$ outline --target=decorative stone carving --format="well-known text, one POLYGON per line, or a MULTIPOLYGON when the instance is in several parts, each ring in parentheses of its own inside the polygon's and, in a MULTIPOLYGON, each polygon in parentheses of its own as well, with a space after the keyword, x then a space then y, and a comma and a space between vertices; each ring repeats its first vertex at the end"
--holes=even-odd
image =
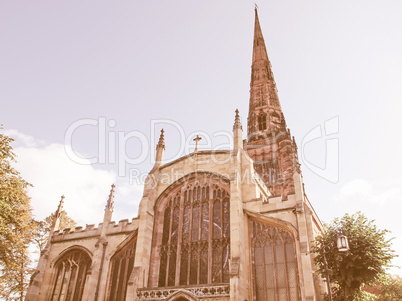
POLYGON ((204 286, 181 288, 177 288, 155 289, 141 289, 137 290, 137 300, 167 300, 169 297, 178 292, 181 291, 188 293, 200 299, 207 299, 213 297, 230 297, 230 289, 229 285, 219 285, 217 286, 204 286))

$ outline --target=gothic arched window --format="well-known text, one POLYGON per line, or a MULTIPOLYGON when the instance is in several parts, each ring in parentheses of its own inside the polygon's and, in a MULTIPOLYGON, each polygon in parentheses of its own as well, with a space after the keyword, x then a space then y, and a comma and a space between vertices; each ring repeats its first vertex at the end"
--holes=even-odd
POLYGON ((266 129, 267 128, 266 121, 266 114, 262 112, 258 115, 258 130, 261 131, 266 129))
POLYGON ((107 300, 111 300, 116 301, 125 300, 129 278, 133 269, 136 249, 137 236, 136 235, 132 238, 112 257, 110 267, 110 274, 109 287, 108 291, 107 300))
POLYGON ((159 266, 155 268, 158 282, 153 284, 162 287, 185 285, 214 284, 229 283, 230 232, 229 183, 213 180, 207 177, 191 179, 175 189, 161 200, 163 208, 159 211, 155 223, 160 225, 158 232, 160 237, 158 244, 159 266))
POLYGON ((282 228, 276 226, 255 221, 251 221, 250 225, 252 228, 252 245, 253 267, 255 300, 262 301, 274 300, 293 301, 300 301, 299 293, 298 276, 296 259, 295 244, 293 236, 290 232, 282 228))
POLYGON ((81 301, 86 278, 87 272, 91 264, 91 259, 83 250, 72 250, 67 253, 61 258, 57 262, 55 266, 56 272, 56 276, 51 297, 51 300, 77 301, 81 301))

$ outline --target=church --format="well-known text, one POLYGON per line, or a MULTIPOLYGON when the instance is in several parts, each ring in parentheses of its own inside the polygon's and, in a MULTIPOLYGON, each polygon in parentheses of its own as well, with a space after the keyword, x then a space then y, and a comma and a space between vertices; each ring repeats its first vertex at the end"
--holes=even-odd
POLYGON ((58 207, 48 243, 31 278, 26 300, 32 301, 53 300, 78 301, 175 300, 298 301, 322 300, 325 290, 324 281, 315 273, 314 254, 310 253, 311 241, 324 229, 305 192, 295 141, 287 127, 280 103, 271 64, 269 60, 256 9, 255 20, 249 108, 247 123, 247 139, 243 140, 243 130, 237 109, 234 117, 232 150, 196 150, 172 162, 164 162, 165 143, 163 129, 156 148, 155 164, 147 177, 137 216, 130 220, 112 221, 114 202, 114 185, 111 190, 105 209, 103 221, 98 226, 92 225, 59 231, 59 218, 63 203, 63 197, 58 207))

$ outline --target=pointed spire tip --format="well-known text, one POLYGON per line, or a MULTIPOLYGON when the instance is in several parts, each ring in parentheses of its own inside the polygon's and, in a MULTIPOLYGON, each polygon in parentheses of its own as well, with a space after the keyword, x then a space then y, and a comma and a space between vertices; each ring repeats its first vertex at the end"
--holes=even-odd
POLYGON ((112 183, 111 188, 108 200, 107 202, 106 209, 109 209, 113 211, 114 197, 115 188, 115 184, 113 184, 112 183))
POLYGON ((235 111, 235 120, 234 124, 233 129, 234 130, 238 128, 240 128, 242 131, 242 126, 240 120, 239 111, 237 108, 235 111))
POLYGON ((163 128, 162 127, 161 132, 157 146, 157 150, 159 148, 165 148, 164 133, 165 132, 163 128))

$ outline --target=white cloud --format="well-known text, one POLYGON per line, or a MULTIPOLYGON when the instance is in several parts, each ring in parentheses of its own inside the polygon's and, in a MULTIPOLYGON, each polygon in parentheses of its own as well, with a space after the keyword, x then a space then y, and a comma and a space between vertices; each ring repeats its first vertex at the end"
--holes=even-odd
POLYGON ((9 130, 4 130, 4 134, 14 139, 17 144, 19 145, 23 145, 27 147, 35 147, 39 145, 44 144, 44 142, 36 139, 33 137, 29 135, 24 134, 14 129, 7 129, 9 130))
POLYGON ((68 213, 80 225, 102 223, 104 209, 110 190, 110 185, 116 183, 114 220, 129 218, 130 219, 137 215, 138 206, 142 193, 142 185, 130 185, 127 178, 118 178, 114 171, 98 169, 90 165, 84 165, 78 164, 69 159, 62 144, 46 144, 15 130, 8 130, 6 134, 11 137, 15 138, 18 146, 13 149, 17 155, 16 169, 20 172, 23 178, 35 186, 29 189, 34 214, 37 219, 42 219, 55 211, 62 195, 65 195, 64 208, 68 213))
MULTIPOLYGON (((391 231, 388 237, 395 237, 391 244, 398 255, 402 254, 402 229, 400 226, 400 213, 402 209, 402 192, 400 188, 402 185, 402 178, 390 178, 392 179, 375 180, 355 179, 350 181, 343 186, 338 194, 334 195, 334 199, 341 209, 349 213, 354 213, 361 210, 370 220, 375 220, 375 223, 379 229, 387 229, 391 231)), ((393 260, 393 264, 402 267, 402 257, 398 257, 393 260)), ((402 272, 397 268, 391 268, 390 272, 394 274, 399 274, 402 272)))
POLYGON ((386 181, 374 181, 370 182, 366 180, 362 179, 354 179, 343 186, 338 194, 335 195, 335 200, 339 202, 357 203, 362 202, 380 205, 382 206, 390 202, 396 201, 398 198, 401 199, 401 189, 402 179, 394 179, 386 181))
POLYGON ((63 145, 57 144, 51 144, 42 148, 28 147, 18 147, 14 150, 18 155, 18 161, 17 168, 25 179, 34 185, 29 191, 32 201, 34 212, 37 218, 41 219, 48 215, 57 208, 61 195, 66 195, 64 207, 70 216, 79 222, 92 223, 100 221, 102 217, 102 206, 106 202, 110 185, 116 181, 116 176, 114 172, 96 169, 89 165, 80 165, 73 162, 66 156, 63 145))

